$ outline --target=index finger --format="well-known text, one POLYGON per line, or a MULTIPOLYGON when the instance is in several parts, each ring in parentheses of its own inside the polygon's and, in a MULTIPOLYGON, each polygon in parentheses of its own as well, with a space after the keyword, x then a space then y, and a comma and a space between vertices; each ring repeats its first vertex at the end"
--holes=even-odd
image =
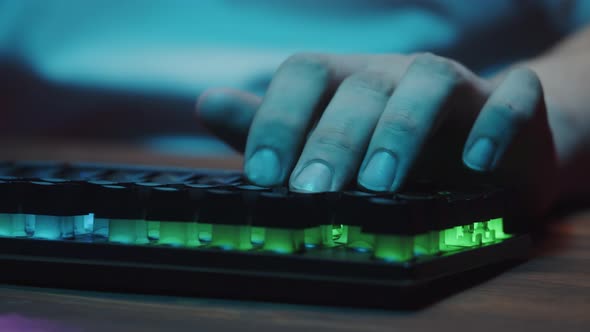
POLYGON ((253 119, 247 140, 245 152, 245 174, 251 182, 264 186, 270 186, 284 184, 301 150, 316 113, 340 81, 353 72, 363 67, 366 62, 361 58, 339 57, 335 56, 302 54, 291 57, 281 65, 271 83, 259 109, 253 119))

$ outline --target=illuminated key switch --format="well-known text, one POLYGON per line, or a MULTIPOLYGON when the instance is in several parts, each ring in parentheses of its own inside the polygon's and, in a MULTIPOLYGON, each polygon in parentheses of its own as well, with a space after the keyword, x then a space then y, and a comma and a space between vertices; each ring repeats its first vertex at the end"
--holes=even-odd
POLYGON ((159 234, 157 240, 157 244, 172 246, 199 246, 198 225, 196 221, 197 209, 197 204, 191 200, 191 192, 186 188, 170 186, 156 186, 150 188, 147 206, 147 212, 146 219, 148 222, 148 226, 156 224, 159 226, 159 234))
MULTIPOLYGON (((236 190, 240 192, 245 205, 246 211, 248 218, 248 223, 251 224, 251 220, 254 212, 254 208, 257 200, 261 193, 267 192, 271 192, 273 190, 271 188, 263 187, 247 184, 241 184, 235 186, 234 190, 236 190)), ((256 247, 261 247, 264 243, 266 235, 266 229, 262 227, 251 226, 251 241, 252 245, 256 247)))
POLYGON ((23 205, 23 213, 29 215, 34 215, 34 229, 32 237, 34 238, 50 240, 69 239, 74 239, 74 224, 77 217, 86 215, 88 212, 81 200, 82 187, 79 183, 63 182, 29 181, 25 184, 23 184, 25 201, 23 205))
MULTIPOLYGON (((341 198, 341 192, 324 192, 316 194, 302 194, 309 198, 313 202, 307 202, 311 211, 308 218, 313 223, 312 227, 304 229, 304 244, 307 249, 328 248, 338 245, 335 241, 339 240, 342 236, 343 226, 335 221, 334 211, 337 207, 337 203, 341 198)), ((295 193, 292 195, 301 195, 295 193)))
POLYGON ((146 212, 144 192, 142 189, 132 184, 109 184, 89 183, 87 186, 88 198, 94 205, 93 213, 95 218, 99 220, 108 220, 108 241, 121 244, 145 244, 149 243, 147 235, 147 224, 145 218, 146 212))
POLYGON ((26 222, 27 216, 22 211, 23 191, 18 188, 20 187, 16 184, 3 181, 0 181, 0 237, 23 237, 27 235, 26 230, 26 222))
POLYGON ((413 232, 410 233, 414 235, 414 256, 418 257, 423 256, 434 256, 440 252, 439 233, 437 221, 440 217, 438 206, 438 198, 436 194, 430 193, 424 191, 422 192, 400 193, 395 195, 395 199, 399 202, 407 205, 407 214, 408 222, 412 223, 415 228, 413 232))
POLYGON ((25 229, 26 215, 17 213, 14 214, 0 213, 0 236, 11 237, 22 237, 27 235, 25 229))
POLYGON ((348 249, 361 252, 373 252, 375 244, 375 235, 364 232, 361 228, 365 219, 371 217, 371 212, 370 207, 367 202, 367 199, 377 196, 375 194, 359 191, 347 191, 342 193, 335 210, 334 223, 343 225, 344 231, 344 236, 339 242, 344 243, 348 249))
MULTIPOLYGON (((415 244, 417 238, 421 239, 421 245, 426 247, 437 246, 438 238, 434 238, 434 243, 423 243, 422 238, 433 230, 435 225, 434 220, 428 218, 428 214, 424 214, 425 209, 428 213, 428 207, 423 205, 423 200, 408 199, 400 199, 394 196, 389 197, 375 197, 367 199, 364 204, 365 210, 371 212, 366 216, 362 230, 367 233, 371 234, 375 234, 375 244, 373 256, 377 259, 391 262, 402 263, 407 262, 414 258, 416 253, 415 244)), ((438 250, 431 249, 433 255, 438 250)))
POLYGON ((282 254, 292 254, 304 250, 304 230, 312 228, 330 222, 330 211, 326 203, 325 194, 303 194, 288 192, 265 192, 260 194, 254 206, 252 222, 254 226, 265 228, 265 238, 262 250, 282 254))
POLYGON ((219 185, 207 183, 201 183, 197 181, 190 181, 176 187, 187 189, 189 195, 191 208, 194 208, 196 212, 197 230, 198 237, 197 238, 197 242, 201 245, 211 244, 212 236, 212 224, 204 222, 200 217, 201 210, 205 203, 205 197, 208 190, 212 189, 219 188, 219 185))
MULTIPOLYGON (((92 224, 93 220, 90 214, 81 215, 70 217, 61 217, 61 224, 62 232, 61 237, 67 239, 71 239, 77 236, 82 236, 89 233, 88 224, 92 224)), ((40 172, 38 171, 34 172, 40 178, 40 182, 44 183, 47 182, 60 185, 63 184, 71 184, 75 182, 63 177, 64 173, 62 169, 56 166, 54 166, 45 171, 40 172)), ((31 216, 34 224, 38 218, 40 224, 45 220, 51 223, 51 219, 47 216, 31 216)), ((37 233, 42 233, 41 230, 37 233)))
POLYGON ((251 240, 251 225, 246 202, 242 194, 239 190, 218 189, 209 189, 205 194, 199 206, 199 223, 212 224, 210 247, 228 250, 251 250, 253 247, 251 240))
POLYGON ((440 214, 445 217, 439 219, 440 239, 440 247, 442 251, 450 252, 467 248, 477 247, 511 237, 503 231, 503 221, 506 209, 503 193, 497 190, 465 190, 441 191, 439 195, 440 214))

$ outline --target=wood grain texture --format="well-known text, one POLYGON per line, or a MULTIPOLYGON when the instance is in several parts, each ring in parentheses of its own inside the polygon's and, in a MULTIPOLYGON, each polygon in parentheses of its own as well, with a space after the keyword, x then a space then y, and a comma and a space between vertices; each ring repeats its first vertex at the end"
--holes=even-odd
MULTIPOLYGON (((533 257, 528 261, 496 276, 447 297, 421 310, 408 312, 345 308, 324 307, 209 299, 103 293, 21 287, 0 284, 0 331, 235 331, 367 331, 458 331, 470 329, 477 331, 590 331, 590 210, 586 209, 555 219, 537 239, 533 257)), ((233 160, 228 165, 238 165, 239 161, 233 160)), ((144 154, 145 161, 154 156, 144 154)), ((196 165, 202 165, 195 161, 190 161, 196 165)))

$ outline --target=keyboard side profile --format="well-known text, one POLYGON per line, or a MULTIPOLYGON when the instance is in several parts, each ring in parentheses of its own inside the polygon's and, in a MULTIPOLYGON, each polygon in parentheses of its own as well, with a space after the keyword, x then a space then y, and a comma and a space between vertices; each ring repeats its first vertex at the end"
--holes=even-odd
POLYGON ((530 241, 525 227, 509 215, 506 191, 496 187, 451 188, 425 184, 404 192, 384 195, 351 190, 331 193, 305 194, 290 192, 285 188, 264 188, 248 185, 240 173, 201 169, 169 169, 108 165, 10 162, 0 165, 0 263, 3 268, 0 281, 47 286, 116 290, 315 303, 358 304, 368 303, 390 305, 413 303, 423 297, 426 287, 439 280, 445 280, 479 268, 526 257, 530 241))

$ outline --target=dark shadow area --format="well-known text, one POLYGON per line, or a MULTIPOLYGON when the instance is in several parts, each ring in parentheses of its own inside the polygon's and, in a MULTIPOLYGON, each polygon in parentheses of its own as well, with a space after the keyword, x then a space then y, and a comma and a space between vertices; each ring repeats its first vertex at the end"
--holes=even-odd
MULTIPOLYGON (((130 280, 124 281, 131 276, 119 275, 122 283, 110 282, 106 283, 104 278, 114 278, 109 268, 97 269, 93 278, 88 280, 89 274, 79 275, 73 270, 63 270, 68 274, 68 278, 61 279, 48 276, 47 281, 14 281, 7 282, 14 286, 49 288, 62 288, 66 290, 117 293, 121 296, 130 295, 134 296, 141 295, 192 298, 198 300, 229 300, 241 303, 252 301, 260 304, 265 303, 288 305, 310 305, 325 308, 337 308, 383 310, 389 311, 412 312, 423 310, 452 296, 493 279, 520 264, 523 261, 509 261, 438 279, 417 287, 406 287, 393 291, 380 287, 373 288, 362 285, 337 288, 326 283, 323 288, 321 283, 285 283, 270 279, 260 284, 260 288, 238 291, 229 283, 225 289, 212 285, 207 291, 203 287, 198 293, 191 289, 181 290, 162 289, 165 285, 152 283, 162 276, 162 271, 154 270, 153 275, 145 279, 136 279, 133 288, 125 287, 123 283, 129 285, 130 280), (289 287, 289 296, 285 296, 285 287, 289 287)), ((173 281, 168 277, 161 279, 182 284, 189 282, 199 283, 200 279, 185 280, 185 274, 176 274, 173 281)), ((37 268, 50 268, 38 263, 37 268)), ((7 268, 12 268, 11 264, 3 264, 7 268)), ((61 266, 53 265, 54 270, 61 266)))
POLYGON ((195 98, 186 100, 164 95, 149 95, 126 91, 108 90, 97 88, 62 85, 42 80, 21 63, 13 61, 0 63, 0 88, 3 92, 0 98, 2 109, 0 113, 0 135, 11 137, 26 137, 69 138, 107 141, 114 140, 130 140, 157 135, 173 134, 178 135, 208 135, 205 129, 199 125, 194 113, 194 105, 199 92, 195 90, 195 98))

